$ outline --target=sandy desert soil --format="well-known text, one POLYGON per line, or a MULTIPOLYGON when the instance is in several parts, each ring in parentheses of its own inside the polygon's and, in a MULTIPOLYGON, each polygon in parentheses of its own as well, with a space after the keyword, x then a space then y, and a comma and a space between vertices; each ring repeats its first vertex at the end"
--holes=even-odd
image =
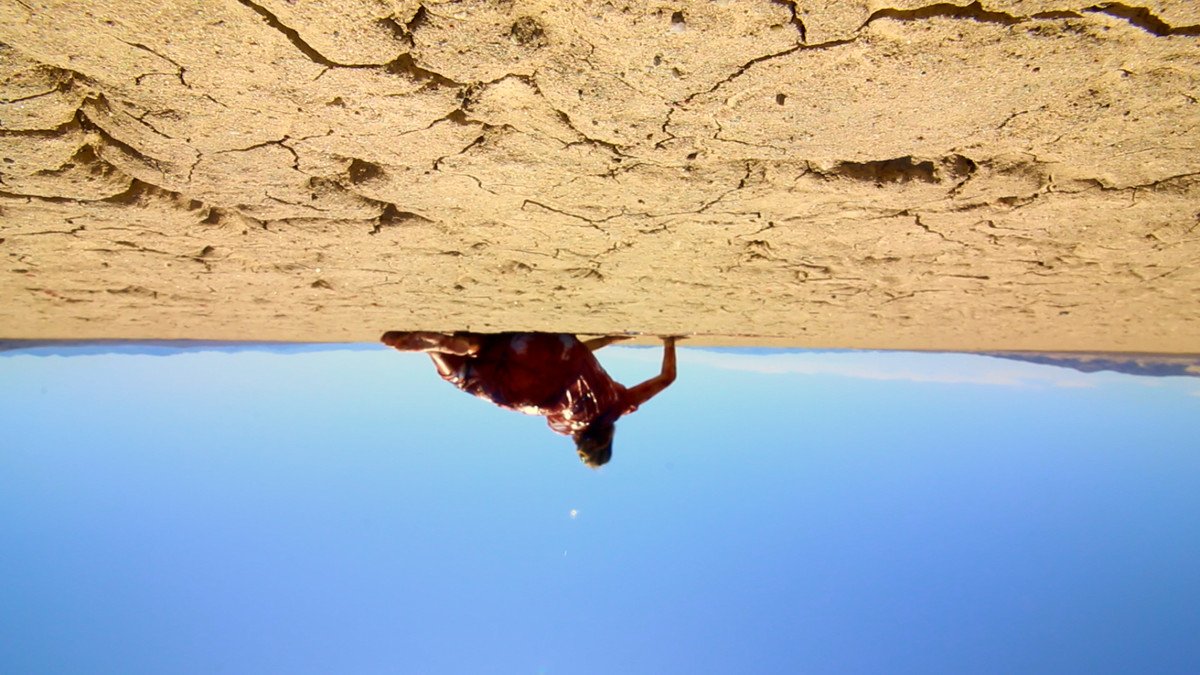
POLYGON ((700 342, 759 341, 810 346, 999 350, 1200 352, 1200 2, 1164 0, 1130 4, 1032 0, 932 3, 909 0, 600 2, 344 0, 0 1, 0 337, 310 340, 373 340, 385 329, 535 330, 697 334, 700 342))

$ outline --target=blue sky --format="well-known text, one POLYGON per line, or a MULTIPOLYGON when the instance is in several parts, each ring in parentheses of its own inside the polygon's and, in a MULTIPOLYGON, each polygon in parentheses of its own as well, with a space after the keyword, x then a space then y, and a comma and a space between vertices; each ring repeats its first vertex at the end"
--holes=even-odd
MULTIPOLYGON (((0 671, 99 673, 418 672, 439 673, 882 672, 1200 672, 1200 450, 1200 381, 1075 371, 977 356, 857 352, 745 354, 683 348, 678 383, 618 425, 613 463, 595 472, 578 463, 569 440, 552 434, 542 421, 491 407, 442 383, 425 356, 365 348, 304 353, 204 352, 163 355, 0 356, 0 671)), ((656 372, 659 350, 608 348, 600 356, 614 377, 630 385, 656 372)))

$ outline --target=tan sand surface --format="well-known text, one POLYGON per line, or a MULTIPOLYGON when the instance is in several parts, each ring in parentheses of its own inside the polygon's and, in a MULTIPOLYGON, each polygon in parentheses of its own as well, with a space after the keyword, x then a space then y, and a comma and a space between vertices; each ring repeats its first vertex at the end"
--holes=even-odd
POLYGON ((596 333, 695 334, 700 342, 766 342, 810 346, 1200 353, 1200 4, 1190 0, 1131 4, 1030 0, 930 3, 906 0, 609 2, 340 0, 91 0, 87 2, 0 0, 0 338, 168 338, 344 341, 374 339, 385 329, 545 330, 596 333))

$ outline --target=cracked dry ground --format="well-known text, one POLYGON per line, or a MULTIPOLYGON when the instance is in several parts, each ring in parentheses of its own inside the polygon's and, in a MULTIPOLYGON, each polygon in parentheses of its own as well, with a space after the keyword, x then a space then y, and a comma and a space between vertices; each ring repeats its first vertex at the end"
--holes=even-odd
POLYGON ((1200 3, 1090 4, 1052 0, 997 0, 980 3, 713 1, 637 2, 242 0, 49 2, 0 0, 0 337, 372 340, 384 329, 544 330, 601 333, 628 331, 776 341, 807 346, 1200 352, 1200 3))

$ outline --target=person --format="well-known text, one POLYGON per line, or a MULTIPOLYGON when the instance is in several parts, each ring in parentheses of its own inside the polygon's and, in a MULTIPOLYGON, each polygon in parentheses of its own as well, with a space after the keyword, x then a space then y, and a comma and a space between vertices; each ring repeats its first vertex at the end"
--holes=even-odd
POLYGON ((601 337, 583 342, 573 335, 531 332, 488 334, 462 332, 452 333, 388 331, 381 338, 382 343, 404 352, 424 352, 430 355, 440 376, 458 388, 502 407, 528 414, 545 416, 551 430, 573 438, 580 458, 588 467, 597 468, 610 460, 616 419, 636 410, 672 383, 676 376, 675 337, 663 338, 664 354, 660 374, 629 389, 614 381, 592 353, 624 337, 617 336, 601 337))

